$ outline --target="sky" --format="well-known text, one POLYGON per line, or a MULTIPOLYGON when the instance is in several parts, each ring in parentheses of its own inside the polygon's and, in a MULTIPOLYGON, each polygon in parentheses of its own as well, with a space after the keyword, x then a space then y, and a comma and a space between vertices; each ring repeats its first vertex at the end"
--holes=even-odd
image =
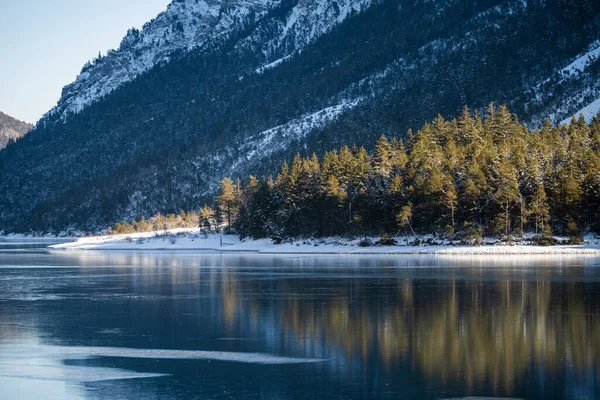
POLYGON ((34 123, 57 103, 63 87, 75 80, 85 62, 95 58, 100 50, 104 55, 110 48, 117 48, 130 27, 140 28, 146 22, 165 10, 171 0, 0 0, 0 111, 18 119, 34 123))

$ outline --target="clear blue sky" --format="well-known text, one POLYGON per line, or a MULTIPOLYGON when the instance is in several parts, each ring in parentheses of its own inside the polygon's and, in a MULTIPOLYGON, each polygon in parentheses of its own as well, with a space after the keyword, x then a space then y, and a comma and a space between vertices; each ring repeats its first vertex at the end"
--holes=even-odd
POLYGON ((117 48, 129 28, 141 26, 166 8, 171 0, 0 0, 0 111, 19 119, 34 123, 47 111, 55 105, 60 96, 62 87, 74 80, 85 62, 95 57, 100 50, 104 55, 108 49, 117 48))

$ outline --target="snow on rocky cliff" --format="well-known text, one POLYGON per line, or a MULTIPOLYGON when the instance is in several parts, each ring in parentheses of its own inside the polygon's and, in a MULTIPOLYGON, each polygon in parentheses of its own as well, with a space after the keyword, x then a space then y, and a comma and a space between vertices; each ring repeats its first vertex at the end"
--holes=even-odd
POLYGON ((84 107, 101 98, 125 83, 130 81, 160 63, 169 61, 170 56, 176 51, 193 49, 209 42, 227 37, 236 26, 252 14, 258 19, 277 3, 273 0, 174 0, 167 8, 154 19, 146 23, 141 31, 132 28, 124 38, 118 50, 109 51, 107 55, 85 66, 75 81, 64 88, 58 104, 47 115, 60 114, 63 119, 71 114, 80 112, 84 107))
MULTIPOLYGON (((44 119, 58 114, 63 121, 70 115, 78 113, 87 106, 157 65, 169 61, 174 52, 192 50, 207 45, 217 45, 229 37, 232 33, 246 25, 269 17, 269 12, 282 5, 279 0, 173 0, 164 12, 144 25, 142 30, 130 29, 118 49, 109 51, 107 55, 88 63, 74 82, 64 87, 61 98, 56 106, 45 115, 44 119)), ((378 0, 300 0, 283 19, 272 18, 276 34, 265 36, 265 32, 256 30, 239 43, 237 47, 249 47, 262 54, 266 64, 273 62, 273 57, 280 58, 277 54, 291 55, 329 30, 354 12, 359 12, 378 0)))

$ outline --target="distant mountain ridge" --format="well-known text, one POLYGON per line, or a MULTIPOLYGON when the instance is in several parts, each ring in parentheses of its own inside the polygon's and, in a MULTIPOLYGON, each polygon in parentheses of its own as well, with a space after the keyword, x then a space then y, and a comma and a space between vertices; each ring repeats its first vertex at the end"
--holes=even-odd
POLYGON ((26 135, 33 127, 33 125, 20 121, 0 112, 0 150, 4 149, 10 142, 16 141, 26 135))
POLYGON ((197 208, 210 201, 222 176, 268 175, 294 154, 321 153, 346 143, 369 144, 382 133, 403 138, 409 128, 417 128, 440 113, 449 118, 458 114, 465 104, 479 110, 492 102, 505 103, 530 127, 540 126, 547 117, 558 123, 583 110, 589 120, 600 97, 600 2, 593 0, 217 0, 177 0, 140 31, 130 30, 119 49, 85 66, 76 81, 64 88, 62 98, 29 135, 0 154, 0 231, 97 230, 119 221, 167 211, 197 208))

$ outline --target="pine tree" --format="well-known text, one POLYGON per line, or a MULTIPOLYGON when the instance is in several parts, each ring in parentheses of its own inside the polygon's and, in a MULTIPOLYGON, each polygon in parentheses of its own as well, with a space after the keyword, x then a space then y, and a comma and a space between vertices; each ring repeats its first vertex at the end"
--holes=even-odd
POLYGON ((151 225, 148 223, 144 217, 142 217, 137 225, 137 228, 138 232, 150 232, 152 229, 151 225))
POLYGON ((327 196, 326 207, 329 211, 328 213, 324 213, 324 217, 327 219, 325 223, 326 228, 329 235, 332 235, 341 233, 341 228, 346 225, 343 222, 344 219, 341 212, 344 209, 347 198, 347 192, 342 187, 338 179, 334 176, 330 176, 325 183, 323 189, 327 196))
POLYGON ((230 233, 232 228, 234 219, 239 207, 239 196, 238 190, 236 186, 230 178, 225 178, 221 180, 220 185, 221 185, 218 198, 219 204, 221 208, 225 212, 226 216, 227 224, 227 232, 230 233))
POLYGON ((515 169, 508 160, 503 160, 500 165, 498 170, 497 187, 493 197, 500 211, 496 217, 497 231, 502 232, 507 235, 511 232, 511 212, 516 205, 519 204, 521 197, 518 186, 515 169))
POLYGON ((566 171, 563 171, 562 176, 561 193, 562 195, 561 208, 563 212, 564 219, 567 224, 572 221, 575 223, 581 218, 581 203, 583 191, 579 183, 574 176, 566 171))
POLYGON ((383 134, 379 139, 376 144, 374 153, 373 158, 373 170, 375 174, 379 174, 383 176, 389 176, 391 171, 392 163, 392 148, 387 138, 383 134))
POLYGON ((478 129, 477 122, 475 118, 473 118, 469 109, 467 106, 465 106, 456 122, 457 128, 457 133, 455 139, 459 145, 464 146, 468 149, 470 149, 482 140, 480 129, 478 129))
POLYGON ((447 182, 444 191, 444 196, 443 201, 446 206, 450 211, 450 227, 449 231, 453 234, 455 229, 455 216, 458 196, 456 190, 455 186, 451 182, 447 182))
POLYGON ((586 213, 586 218, 589 222, 590 226, 596 231, 600 231, 600 157, 597 152, 589 151, 587 157, 585 178, 583 186, 584 188, 584 198, 586 213))
POLYGON ((487 124, 494 141, 497 145, 501 145, 510 137, 513 132, 512 130, 513 126, 512 121, 512 117, 506 105, 502 105, 497 108, 492 102, 488 108, 488 115, 487 124))
POLYGON ((398 140, 394 137, 391 144, 392 153, 391 160, 391 173, 394 175, 399 175, 403 173, 405 167, 408 162, 408 158, 403 140, 398 140))
POLYGON ((537 188, 533 196, 529 207, 530 215, 533 216, 535 225, 534 231, 536 234, 545 233, 545 228, 550 217, 550 208, 547 202, 547 197, 543 185, 538 184, 537 188))
POLYGON ((401 228, 409 227, 411 232, 413 236, 416 236, 415 232, 412 226, 413 209, 413 205, 409 201, 409 203, 403 206, 400 211, 396 216, 397 221, 401 228))

